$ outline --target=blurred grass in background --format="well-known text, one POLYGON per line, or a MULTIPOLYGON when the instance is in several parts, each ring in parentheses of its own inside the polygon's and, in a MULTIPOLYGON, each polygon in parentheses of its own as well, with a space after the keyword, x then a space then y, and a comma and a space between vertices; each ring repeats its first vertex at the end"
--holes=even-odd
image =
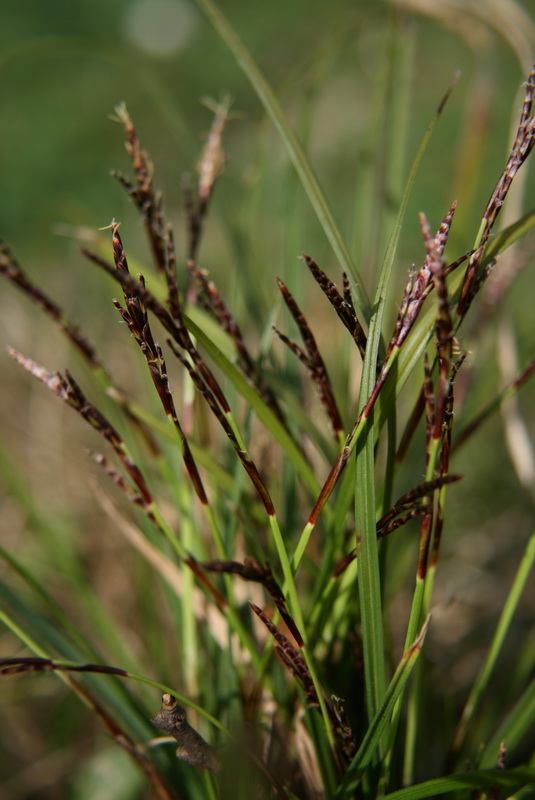
MULTIPOLYGON (((142 264, 149 257, 143 230, 121 187, 108 175, 112 168, 129 171, 121 127, 108 120, 118 102, 124 101, 155 163, 156 185, 163 190, 169 220, 174 223, 179 255, 185 256, 182 179, 193 170, 212 117, 200 98, 231 95, 236 118, 229 122, 224 139, 228 163, 216 191, 199 260, 211 272, 246 332, 259 318, 267 331, 276 296, 275 275, 287 281, 314 321, 335 385, 345 379, 336 372, 339 333, 330 339, 331 313, 296 257, 305 250, 337 281, 339 269, 279 140, 242 72, 196 6, 184 0, 58 1, 3 0, 0 33, 0 232, 30 274, 84 326, 122 385, 145 398, 146 384, 109 299, 118 292, 82 259, 74 232, 89 234, 117 218, 128 253, 142 264)), ((400 296, 409 264, 423 256, 417 212, 423 209, 435 228, 453 199, 459 199, 459 223, 454 222, 449 244, 454 255, 469 249, 489 195, 505 161, 535 46, 535 15, 532 3, 507 0, 460 2, 379 2, 296 0, 226 0, 221 5, 255 57, 299 135, 371 294, 398 201, 392 169, 404 179, 427 124, 457 69, 462 74, 430 144, 412 194, 396 262, 395 295, 400 296), (393 62, 409 70, 409 94, 399 97, 393 62), (382 155, 398 136, 397 163, 384 175, 382 155), (391 26, 402 26, 405 53, 392 54, 391 26)), ((73 416, 3 356, 1 385, 2 541, 6 549, 24 550, 25 560, 64 606, 72 604, 71 580, 80 588, 71 615, 82 628, 91 618, 85 607, 94 592, 115 619, 101 650, 112 653, 116 628, 123 632, 123 657, 155 676, 172 676, 180 661, 170 619, 164 636, 150 625, 163 606, 165 589, 154 587, 143 561, 135 556, 95 505, 87 475, 103 480, 82 449, 94 441, 73 416), (141 594, 132 593, 132 576, 151 590, 141 594)), ((534 478, 528 461, 514 470, 500 414, 486 425, 485 434, 459 452, 452 468, 468 477, 452 491, 428 653, 436 679, 445 686, 444 706, 465 696, 487 642, 533 522, 534 478)), ((124 776, 125 790, 91 789, 81 764, 97 775, 96 763, 125 758, 103 742, 97 724, 80 715, 77 701, 51 678, 26 678, 0 685, 4 717, 1 734, 10 757, 5 779, 24 768, 27 783, 6 783, 5 797, 134 797, 137 777, 115 765, 112 774, 124 776), (57 785, 66 785, 71 764, 78 771, 69 791, 40 784, 38 772, 57 776, 57 785)), ((533 237, 521 245, 528 266, 493 310, 497 335, 479 351, 477 368, 462 400, 468 420, 511 378, 504 373, 516 348, 519 366, 531 359, 535 331, 533 265, 533 237), (496 343, 511 333, 514 343, 500 361, 496 343)), ((1 284, 0 338, 53 370, 77 363, 56 331, 10 285, 1 284)), ((533 588, 517 616, 511 648, 523 639, 533 649, 533 588)), ((535 389, 528 384, 517 401, 529 430, 535 430, 535 389)), ((535 204, 535 175, 525 172, 525 211, 535 204)), ((511 665, 503 664, 496 685, 505 705, 511 665)), ((343 389, 346 417, 353 417, 357 383, 343 389)), ((405 620, 411 596, 400 593, 392 613, 405 620)), ((8 656, 19 646, 2 630, 0 651, 8 656)), ((392 559, 406 559, 401 539, 388 552, 392 559)), ((461 345, 470 351, 470 328, 462 331, 461 345)))

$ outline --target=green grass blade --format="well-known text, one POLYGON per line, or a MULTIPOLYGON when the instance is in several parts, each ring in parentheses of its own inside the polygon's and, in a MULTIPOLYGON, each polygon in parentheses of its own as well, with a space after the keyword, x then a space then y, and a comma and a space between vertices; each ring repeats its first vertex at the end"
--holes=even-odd
POLYGON ((405 653, 395 672, 391 682, 372 722, 357 753, 349 766, 342 783, 335 795, 335 800, 351 800, 365 770, 369 764, 378 745, 382 733, 390 718, 396 703, 418 659, 427 630, 429 619, 424 623, 421 631, 413 644, 405 653))
MULTIPOLYGON (((31 609, 26 607, 17 599, 16 617, 21 617, 24 627, 11 615, 0 608, 0 620, 32 653, 41 658, 51 658, 49 649, 60 653, 72 663, 84 663, 84 656, 80 657, 79 651, 56 629, 52 628, 46 619, 42 618, 31 609), (40 645, 36 637, 45 642, 45 646, 40 645), (35 635, 28 631, 31 626, 35 635)), ((145 738, 149 729, 149 719, 142 716, 133 699, 115 677, 105 679, 100 675, 88 675, 86 680, 93 690, 134 734, 141 739, 145 738)), ((7 587, 0 586, 0 590, 5 598, 9 591, 7 587)), ((57 677, 66 683, 65 673, 58 672, 57 677)))
POLYGON ((513 794, 509 796, 508 800, 529 800, 535 796, 535 782, 521 789, 513 794))
MULTIPOLYGON (((162 693, 172 694, 181 704, 193 710, 230 738, 230 732, 218 720, 201 707, 173 688, 136 673, 124 669, 125 675, 104 675, 90 672, 84 673, 89 681, 96 679, 99 684, 108 686, 110 690, 105 692, 107 702, 114 707, 120 718, 124 720, 128 717, 128 723, 132 726, 134 722, 139 736, 146 734, 144 727, 148 726, 149 720, 144 721, 140 727, 140 719, 133 712, 131 706, 127 709, 124 704, 127 697, 121 693, 117 694, 117 678, 120 677, 132 680, 158 690, 162 693)), ((56 665, 66 667, 70 666, 77 667, 82 666, 85 662, 72 658, 52 658, 48 652, 26 631, 22 629, 12 617, 0 609, 0 621, 32 652, 40 658, 51 659, 56 665)), ((60 677, 65 677, 65 671, 58 670, 56 674, 60 677)))
POLYGON ((307 664, 317 695, 321 712, 324 722, 326 735, 331 747, 334 748, 334 737, 325 702, 322 688, 320 684, 312 657, 307 645, 308 637, 295 583, 291 564, 276 516, 274 514, 269 517, 270 526, 285 579, 283 589, 288 598, 291 612, 305 644, 301 651, 307 664))
POLYGON ((368 121, 362 134, 359 155, 359 170, 356 178, 354 224, 355 231, 353 250, 358 263, 366 272, 377 269, 390 232, 394 224, 406 177, 406 156, 411 104, 410 100, 412 64, 414 53, 414 29, 398 16, 391 14, 384 35, 384 41, 377 49, 377 68, 369 106, 367 110, 368 121), (392 136, 391 119, 396 119, 396 132, 392 136))
MULTIPOLYGON (((384 660, 384 642, 378 552, 376 532, 376 511, 374 457, 375 441, 373 415, 365 432, 365 440, 357 456, 355 500, 355 518, 359 564, 359 590, 366 683, 366 694, 368 714, 370 719, 375 715, 384 694, 386 683, 384 660)), ((359 413, 363 409, 374 388, 377 377, 376 368, 381 340, 381 329, 388 288, 395 256, 409 199, 418 169, 445 102, 451 91, 451 86, 435 113, 425 133, 411 168, 393 230, 386 251, 374 303, 374 311, 370 324, 359 397, 359 413)))
POLYGON ((486 689, 498 657, 503 647, 504 641, 511 624, 515 612, 535 560, 535 532, 530 538, 523 557, 501 614, 488 654, 480 670, 466 703, 455 739, 454 746, 455 751, 459 750, 466 733, 466 728, 479 704, 486 689))
POLYGON ((535 679, 533 679, 519 699, 505 720, 485 746, 481 755, 479 766, 484 769, 492 767, 497 761, 499 755, 501 741, 505 742, 508 753, 513 753, 516 746, 520 743, 528 741, 530 733, 532 739, 535 728, 535 679))
POLYGON ((383 800, 421 800, 455 792, 464 789, 469 789, 483 791, 500 785, 505 790, 514 792, 527 786, 535 781, 535 769, 518 767, 508 770, 493 769, 485 771, 481 770, 464 773, 459 773, 451 776, 431 780, 399 790, 384 796, 383 800))
POLYGON ((0 622, 18 638, 24 645, 38 656, 44 658, 48 657, 47 653, 46 653, 30 635, 27 631, 23 630, 15 621, 15 620, 6 613, 0 609, 0 622))
POLYGON ((386 687, 386 675, 384 657, 384 638, 378 550, 376 530, 373 415, 368 424, 366 441, 361 453, 357 454, 355 493, 355 523, 357 535, 358 570, 358 585, 361 616, 367 708, 368 718, 372 719, 380 706, 386 687))
POLYGON ((212 0, 195 0, 233 54, 239 67, 242 69, 275 127, 280 135, 323 230, 337 258, 342 269, 354 278, 357 283, 354 287, 355 301, 361 316, 368 321, 370 317, 370 305, 356 267, 353 262, 334 219, 322 190, 296 136, 271 88, 241 39, 217 6, 212 0))
POLYGON ((485 255, 482 264, 484 266, 503 252, 534 226, 535 226, 535 209, 527 213, 516 222, 496 234, 490 241, 485 251, 485 255))
POLYGON ((48 612, 65 631, 71 638, 74 643, 84 652, 94 658, 96 652, 82 635, 80 631, 50 594, 45 589, 29 570, 0 545, 0 558, 3 558, 13 571, 17 573, 21 578, 46 606, 48 612))

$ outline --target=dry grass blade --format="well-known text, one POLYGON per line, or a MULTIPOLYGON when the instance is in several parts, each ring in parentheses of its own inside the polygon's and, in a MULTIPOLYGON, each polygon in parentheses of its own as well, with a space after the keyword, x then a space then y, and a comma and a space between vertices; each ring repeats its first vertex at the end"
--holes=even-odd
MULTIPOLYGON (((121 513, 100 486, 94 483, 92 487, 97 500, 105 513, 110 517, 116 528, 156 571, 157 575, 165 581, 177 597, 182 598, 184 594, 184 574, 169 557, 158 549, 140 532, 138 528, 121 513)), ((190 558, 185 561, 199 580, 206 588, 208 593, 215 597, 216 603, 208 603, 199 586, 193 586, 193 604, 192 609, 199 624, 206 628, 222 650, 227 650, 229 646, 228 624, 220 609, 226 607, 226 602, 204 575, 204 580, 200 580, 201 570, 194 568, 195 564, 190 558)))
POLYGON ((197 166, 198 180, 196 203, 194 201, 190 181, 186 180, 184 186, 186 213, 187 213, 189 241, 188 248, 188 259, 192 261, 196 260, 202 234, 202 229, 216 182, 223 170, 225 162, 225 156, 222 144, 222 136, 230 113, 230 101, 226 99, 214 106, 214 117, 208 137, 197 166))

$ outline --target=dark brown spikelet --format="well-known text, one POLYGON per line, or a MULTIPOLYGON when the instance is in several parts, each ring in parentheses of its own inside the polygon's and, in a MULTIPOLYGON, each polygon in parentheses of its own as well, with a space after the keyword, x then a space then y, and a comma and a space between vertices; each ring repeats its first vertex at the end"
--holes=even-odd
MULTIPOLYGON (((442 259, 458 201, 454 201, 443 219, 435 236, 431 236, 428 227, 426 231, 426 241, 427 255, 417 275, 412 266, 410 270, 407 283, 398 315, 396 320, 394 332, 387 351, 387 360, 394 347, 401 347, 413 326, 418 316, 426 298, 434 286, 431 259, 431 252, 436 263, 442 259)), ((446 269, 443 265, 442 269, 445 275, 446 269)))
POLYGON ((228 308, 215 284, 208 276, 208 272, 199 268, 191 259, 188 263, 189 270, 200 286, 207 310, 213 315, 220 325, 234 341, 240 365, 245 376, 249 382, 258 392, 266 404, 286 427, 286 422, 279 403, 275 395, 257 364, 250 354, 240 327, 235 318, 228 308))
POLYGON ((51 373, 30 359, 23 356, 11 348, 7 348, 9 355, 31 374, 46 385, 52 392, 77 412, 101 435, 107 440, 112 447, 139 491, 144 502, 149 506, 152 502, 152 497, 140 470, 128 454, 124 441, 117 431, 100 411, 90 403, 81 389, 67 370, 64 376, 59 373, 51 373))
MULTIPOLYGON (((432 511, 432 504, 426 501, 426 496, 430 493, 443 486, 461 480, 464 476, 453 474, 444 474, 437 478, 423 483, 399 498, 392 507, 376 524, 377 538, 383 539, 418 516, 430 515, 432 511)), ((339 562, 333 573, 333 578, 339 578, 357 556, 357 551, 354 549, 339 562)))
POLYGON ((415 515, 429 510, 427 504, 420 508, 420 501, 429 494, 442 486, 458 481, 462 479, 461 475, 453 474, 447 475, 445 474, 435 479, 424 482, 399 498, 389 511, 377 522, 377 532, 378 538, 383 538, 402 524, 404 524, 415 515), (392 527, 393 524, 401 514, 402 522, 392 527), (406 514, 413 514, 405 519, 406 514))
POLYGON ((18 262, 5 243, 0 239, 0 273, 15 285, 49 316, 90 364, 94 369, 103 368, 94 348, 89 342, 78 326, 67 317, 59 306, 55 303, 27 277, 18 262))
POLYGON ((506 166, 495 187, 489 200, 483 216, 482 229, 477 248, 472 255, 465 273, 457 309, 459 316, 464 317, 476 294, 487 277, 487 273, 478 282, 477 277, 482 258, 493 227, 509 191, 512 183, 518 171, 529 155, 535 143, 535 116, 532 112, 532 106, 535 89, 535 66, 527 80, 523 106, 515 139, 506 166))
MULTIPOLYGON (((313 707, 319 707, 319 699, 309 670, 303 655, 297 651, 282 632, 257 605, 250 603, 251 608, 269 630, 276 642, 275 649, 283 663, 300 684, 304 692, 308 704, 313 707)), ((335 709, 330 699, 324 697, 324 701, 337 742, 337 749, 341 762, 347 763, 351 758, 355 749, 351 731, 347 724, 341 724, 340 716, 335 709)))
POLYGON ((103 674, 112 675, 123 677, 128 677, 129 673, 125 670, 117 667, 89 663, 83 664, 64 664, 48 658, 36 657, 29 657, 0 658, 0 675, 8 675, 27 672, 51 672, 55 671, 70 672, 103 674))
POLYGON ((319 707, 319 702, 310 672, 303 657, 282 632, 256 604, 249 602, 251 608, 267 628, 275 640, 276 644, 275 648, 282 661, 302 686, 309 704, 315 707, 319 707))
POLYGON ((436 416, 434 391, 431 370, 426 352, 424 355, 424 376, 423 391, 426 426, 426 452, 429 453, 430 444, 435 426, 436 416))
POLYGON ((134 125, 125 107, 122 103, 115 108, 116 119, 124 125, 127 138, 125 146, 133 166, 135 178, 135 184, 121 173, 116 171, 112 173, 124 187, 142 216, 150 243, 155 263, 159 272, 163 274, 166 270, 167 247, 166 242, 166 230, 161 193, 155 191, 153 184, 153 165, 147 153, 140 144, 134 125))
POLYGON ((83 253, 87 258, 106 272, 121 285, 125 298, 135 297, 139 299, 144 306, 154 314, 175 342, 188 353, 219 404, 225 413, 229 412, 229 407, 225 397, 218 383, 192 342, 191 338, 181 319, 175 320, 163 304, 159 302, 143 283, 135 279, 128 271, 126 258, 116 223, 112 222, 111 226, 113 237, 115 267, 93 252, 83 249, 83 253))
MULTIPOLYGON (((146 360, 152 380, 161 402, 164 412, 174 427, 180 439, 183 459, 186 468, 195 491, 201 503, 205 506, 208 501, 200 475, 187 440, 177 414, 169 381, 164 353, 154 340, 145 304, 139 297, 126 294, 126 310, 116 300, 114 303, 142 352, 146 360)), ((126 262, 124 258, 121 244, 118 254, 120 260, 126 262)), ((145 290, 145 282, 143 276, 139 276, 139 283, 145 290)), ((114 230, 114 242, 119 234, 114 230)))
POLYGON ((327 370, 313 334, 305 317, 294 298, 282 280, 276 278, 283 299, 298 327, 306 349, 306 353, 291 340, 275 328, 274 330, 282 341, 291 349, 307 369, 312 380, 316 387, 322 404, 329 418, 334 435, 337 440, 343 431, 343 425, 334 395, 327 370))
POLYGON ((362 327, 357 318, 351 297, 347 275, 344 274, 344 294, 341 295, 335 283, 329 279, 325 272, 321 270, 314 260, 306 254, 303 254, 303 258, 313 276, 336 312, 341 321, 351 334, 359 350, 361 356, 364 360, 366 345, 366 336, 362 327))
POLYGON ((273 599, 278 610, 299 647, 303 647, 303 640, 295 622, 289 613, 284 595, 273 574, 270 564, 267 561, 263 567, 254 559, 249 557, 242 563, 234 561, 219 561, 205 562, 200 565, 205 569, 214 572, 232 574, 236 574, 244 580, 256 582, 262 584, 273 599))
POLYGON ((123 269, 118 269, 100 256, 82 247, 82 254, 120 284, 125 296, 139 297, 146 306, 159 320, 167 331, 182 344, 181 332, 178 325, 172 318, 163 304, 158 301, 146 287, 141 285, 130 273, 123 269))
POLYGON ((138 430, 152 450, 156 451, 155 441, 148 427, 136 417, 124 392, 115 385, 113 380, 106 370, 97 354, 95 349, 81 330, 63 311, 56 303, 49 299, 47 295, 28 278, 5 243, 0 240, 0 273, 17 286, 39 307, 48 315, 81 354, 92 369, 97 370, 104 376, 108 386, 108 392, 124 411, 132 423, 138 430))
POLYGON ((432 505, 429 503, 421 503, 402 513, 395 519, 389 523, 382 526, 380 530, 378 530, 377 535, 378 540, 383 539, 405 525, 413 519, 419 516, 423 516, 430 513, 432 509, 432 505))
POLYGON ((124 476, 116 470, 110 461, 100 453, 92 450, 87 450, 87 454, 96 462, 121 490, 133 504, 143 509, 153 523, 156 523, 152 510, 140 493, 135 491, 126 480, 124 476))
POLYGON ((209 579, 204 570, 202 565, 190 554, 185 560, 185 564, 189 567, 200 585, 204 586, 206 590, 210 593, 218 607, 223 611, 228 605, 227 601, 223 596, 209 579))
POLYGON ((445 277, 445 265, 437 241, 433 237, 425 215, 421 214, 420 221, 427 253, 427 260, 438 300, 436 329, 438 368, 438 381, 437 404, 434 437, 439 438, 444 419, 445 409, 447 398, 452 346, 453 328, 447 287, 445 277))
POLYGON ((234 316, 231 314, 215 284, 208 276, 208 272, 199 268, 191 259, 188 263, 188 268, 197 281, 208 302, 208 306, 211 310, 223 329, 227 332, 234 342, 240 359, 247 372, 254 372, 254 367, 253 362, 246 345, 240 328, 234 316))
POLYGON ((168 290, 168 303, 172 318, 179 324, 181 320, 181 306, 177 282, 176 263, 176 255, 174 237, 172 227, 168 225, 167 234, 167 248, 166 271, 166 278, 168 290))

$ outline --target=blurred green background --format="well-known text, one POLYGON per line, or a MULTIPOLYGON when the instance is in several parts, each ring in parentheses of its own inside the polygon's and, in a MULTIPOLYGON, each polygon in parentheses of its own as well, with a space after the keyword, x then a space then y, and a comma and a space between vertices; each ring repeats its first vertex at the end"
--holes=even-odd
MULTIPOLYGON (((123 2, 4 2, 0 32, 0 177, 0 233, 34 279, 84 325, 90 338, 107 348, 124 380, 129 371, 122 357, 130 344, 118 337, 109 283, 82 259, 73 232, 82 225, 89 237, 114 217, 121 221, 126 251, 143 266, 149 256, 142 227, 123 189, 109 174, 113 168, 129 172, 122 128, 109 119, 117 102, 125 101, 143 143, 154 160, 156 185, 162 189, 168 217, 174 225, 179 257, 185 255, 182 183, 184 174, 193 172, 212 116, 201 100, 231 95, 236 115, 225 130, 226 169, 216 191, 199 260, 215 277, 243 325, 260 315, 265 326, 276 295, 274 275, 282 275, 323 320, 324 304, 296 256, 308 251, 336 281, 340 271, 278 138, 241 70, 195 4, 184 0, 130 0, 123 2)), ((458 70, 462 73, 435 132, 415 184, 396 261, 395 296, 399 298, 408 266, 423 257, 417 214, 422 209, 435 227, 455 197, 459 204, 448 251, 453 259, 471 247, 486 201, 505 163, 535 45, 535 15, 532 3, 491 0, 472 2, 347 2, 228 0, 221 6, 266 75, 303 142, 367 288, 372 294, 390 222, 399 202, 382 176, 382 157, 392 139, 401 138, 397 168, 403 180, 435 108, 458 70), (410 72, 410 95, 399 98, 394 74, 383 97, 384 76, 393 62, 389 30, 393 24, 402 27, 407 52, 396 56, 410 72), (382 231, 373 229, 382 214, 382 231)), ((52 327, 12 287, 2 284, 1 340, 42 359, 50 369, 70 361, 52 327), (52 357, 51 342, 63 348, 61 359, 52 357)), ((524 270, 499 307, 513 315, 520 367, 533 352, 533 268, 524 270)), ((496 373, 496 343, 490 341, 466 401, 476 410, 505 382, 496 373)), ((535 176, 524 169, 523 200, 510 198, 513 214, 533 207, 535 176)), ((6 410, 14 413, 12 383, 20 379, 18 368, 9 363, 4 367, 10 389, 6 410)), ((503 474, 493 469, 483 483, 493 489, 485 502, 501 491, 503 474)), ((493 452, 504 440, 499 433, 489 438, 486 465, 495 465, 493 452)), ((461 345, 470 350, 470 332, 464 330, 461 345)), ((25 425, 19 419, 7 433, 25 425)))
MULTIPOLYGON (((229 126, 226 139, 230 162, 221 195, 231 198, 234 211, 243 212, 244 194, 253 182, 263 180, 262 213, 272 241, 271 215, 288 211, 287 187, 277 177, 287 166, 282 147, 267 126, 262 139, 262 112, 246 79, 194 3, 183 0, 127 0, 123 2, 3 2, 2 6, 0 79, 2 92, 0 169, 3 183, 0 210, 2 234, 24 258, 63 252, 51 233, 58 223, 99 227, 129 212, 121 191, 109 178, 109 169, 126 167, 121 131, 108 120, 116 104, 124 99, 156 164, 157 178, 169 206, 181 208, 180 176, 195 165, 202 133, 209 128, 210 116, 199 99, 230 94, 243 118, 229 126), (261 145, 269 149, 269 173, 259 177, 256 170, 261 145)), ((394 13, 407 28, 407 49, 413 49, 413 89, 405 107, 411 118, 406 156, 411 157, 437 103, 458 69, 463 74, 433 141, 415 191, 414 205, 433 217, 463 184, 459 202, 475 204, 474 214, 479 215, 507 148, 513 96, 529 70, 535 32, 531 2, 403 3, 295 0, 269 2, 227 0, 221 6, 243 37, 305 141, 311 158, 346 236, 352 235, 351 207, 362 159, 377 159, 377 142, 365 139, 372 115, 377 112, 373 87, 386 67, 385 30, 394 13), (459 176, 458 145, 467 133, 468 100, 478 101, 479 121, 489 128, 481 149, 470 153, 494 169, 481 170, 472 162, 472 180, 459 176), (429 10, 435 19, 408 10, 411 6, 429 10)), ((386 136, 398 136, 399 121, 392 118, 386 136)))
MULTIPOLYGON (((82 226, 87 236, 118 218, 127 252, 143 266, 148 254, 143 230, 121 186, 109 176, 112 168, 130 172, 121 127, 109 120, 117 103, 124 101, 154 162, 156 185, 163 190, 168 217, 175 227, 179 257, 185 256, 182 184, 184 173, 193 172, 212 116, 200 99, 232 96, 236 115, 225 131, 226 169, 215 194, 199 262, 210 269, 246 330, 259 319, 267 328, 276 293, 274 277, 280 274, 307 305, 318 331, 329 331, 330 317, 297 257, 305 249, 337 281, 338 266, 279 141, 243 73, 195 4, 184 0, 48 1, 3 0, 0 33, 0 233, 36 282, 80 321, 124 386, 146 391, 133 372, 130 344, 109 301, 117 290, 81 258, 74 231, 82 226)), ((222 0, 221 6, 253 54, 299 134, 368 288, 372 292, 389 224, 400 200, 381 179, 382 153, 390 139, 401 136, 398 171, 404 177, 432 115, 457 70, 462 73, 434 135, 415 185, 396 262, 398 298, 410 264, 423 258, 417 212, 424 209, 435 228, 455 197, 460 201, 449 250, 453 259, 471 247, 486 201, 504 165, 535 50, 534 2, 505 0, 374 2, 354 0, 222 0), (410 95, 396 95, 396 75, 391 75, 386 95, 380 94, 391 60, 390 28, 395 25, 406 31, 406 67, 410 72, 410 95), (371 236, 368 221, 382 207, 382 231, 371 236)), ((438 586, 436 617, 440 621, 430 651, 439 675, 461 692, 477 668, 477 650, 470 650, 469 664, 456 657, 463 638, 496 617, 533 522, 534 476, 514 469, 499 414, 487 425, 485 435, 459 453, 452 468, 468 476, 452 494, 444 559, 453 563, 455 579, 438 586)), ((2 355, 2 538, 7 547, 24 548, 26 519, 14 497, 14 479, 19 476, 27 497, 64 527, 82 538, 101 522, 85 477, 92 470, 81 448, 89 436, 71 414, 2 355)), ((532 237, 520 253, 523 269, 513 287, 491 311, 496 337, 480 343, 474 372, 463 401, 467 420, 507 382, 496 352, 502 324, 512 331, 519 370, 533 356, 535 292, 532 237)), ((16 289, 0 283, 0 339, 54 370, 77 363, 59 336, 16 289)), ((520 411, 528 433, 535 430, 535 392, 529 385, 520 397, 520 411)), ((535 177, 526 170, 522 197, 511 199, 521 213, 535 204, 535 177)), ((114 593, 123 604, 124 621, 139 614, 119 577, 114 593)), ((533 622, 533 597, 526 600, 515 636, 520 640, 533 622)), ((92 564, 97 588, 110 580, 103 565, 92 564)), ((325 336, 325 355, 335 363, 337 341, 325 336)), ((11 655, 14 639, 0 635, 0 652, 11 655)), ((28 680, 13 691, 21 697, 34 691, 28 680)), ((465 330, 460 344, 471 350, 471 330, 465 330)), ((89 562, 96 557, 90 543, 81 538, 89 562)), ((39 734, 39 755, 46 753, 45 739, 39 734)))

